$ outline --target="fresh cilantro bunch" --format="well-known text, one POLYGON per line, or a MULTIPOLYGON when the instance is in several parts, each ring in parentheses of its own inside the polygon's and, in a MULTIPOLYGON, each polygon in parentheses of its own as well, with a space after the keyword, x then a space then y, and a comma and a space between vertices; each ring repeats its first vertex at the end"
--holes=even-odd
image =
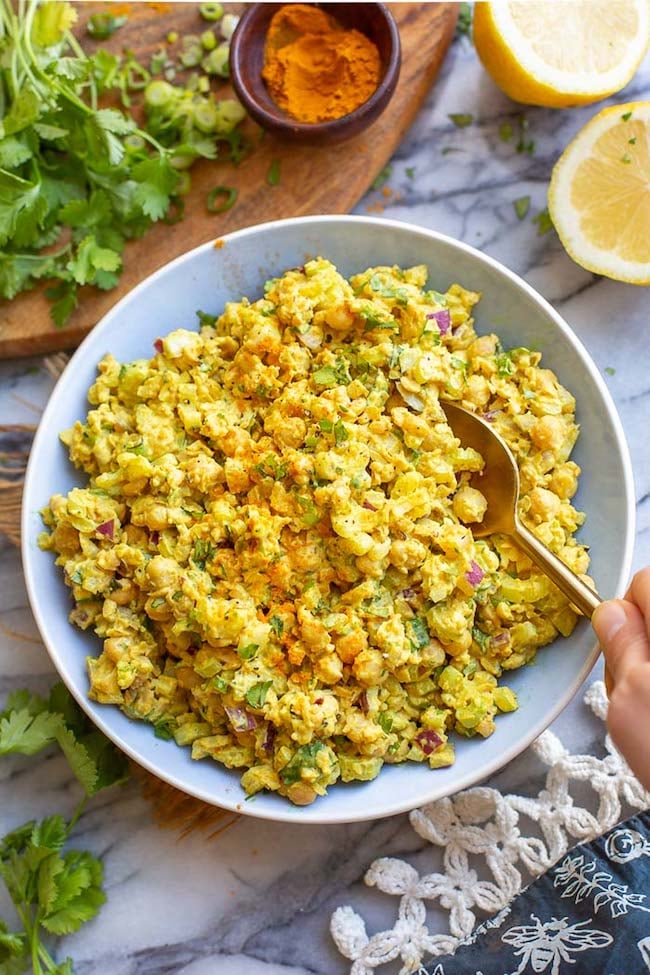
POLYGON ((51 316, 61 327, 77 304, 79 285, 91 285, 108 290, 116 284, 122 269, 122 254, 126 241, 143 235, 152 223, 166 216, 180 177, 170 163, 170 152, 123 111, 98 107, 98 96, 106 86, 106 60, 101 51, 91 58, 86 56, 70 30, 78 15, 69 2, 29 0, 15 12, 10 0, 0 0, 0 296, 9 299, 43 279, 50 280, 51 316))
POLYGON ((0 845, 0 875, 5 883, 23 927, 21 932, 9 932, 5 923, 0 920, 0 971, 5 975, 22 975, 30 964, 35 975, 73 975, 72 960, 67 958, 60 966, 53 960, 42 939, 46 934, 61 936, 75 932, 82 924, 95 916, 106 898, 101 888, 103 869, 101 862, 88 851, 62 850, 69 836, 70 826, 61 816, 55 815, 41 821, 27 823, 6 835, 0 845))
POLYGON ((85 793, 71 820, 67 822, 58 814, 37 822, 31 821, 7 834, 0 842, 0 873, 22 925, 22 930, 10 931, 6 923, 0 919, 0 975, 18 975, 31 970, 34 975, 74 975, 70 958, 57 965, 44 942, 50 937, 70 934, 96 915, 106 898, 102 889, 103 869, 102 862, 89 852, 63 849, 88 797, 108 786, 126 780, 127 761, 99 731, 95 729, 62 685, 57 684, 47 700, 23 690, 9 696, 5 710, 0 713, 0 755, 13 754, 32 755, 55 742, 61 747, 85 793))
POLYGON ((87 796, 92 796, 102 789, 125 779, 127 771, 126 759, 90 721, 77 705, 62 683, 57 683, 46 700, 23 689, 9 696, 5 710, 0 713, 0 756, 10 754, 33 755, 56 742, 65 755, 73 772, 82 786, 87 796))

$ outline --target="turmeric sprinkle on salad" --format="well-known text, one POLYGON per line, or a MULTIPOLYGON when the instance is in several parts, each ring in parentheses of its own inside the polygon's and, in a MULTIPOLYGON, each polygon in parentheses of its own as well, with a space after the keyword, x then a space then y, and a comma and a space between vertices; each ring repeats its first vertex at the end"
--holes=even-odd
POLYGON ((221 314, 200 313, 200 330, 181 328, 156 341, 152 357, 121 364, 107 354, 89 394, 90 412, 61 438, 87 483, 50 499, 40 545, 55 553, 75 602, 69 619, 98 636, 102 647, 88 661, 91 698, 151 724, 156 734, 239 772, 245 793, 271 790, 298 804, 309 804, 335 783, 371 780, 386 765, 414 761, 434 769, 454 763, 454 736, 490 736, 499 714, 517 709, 516 695, 503 680, 558 636, 570 634, 578 617, 562 594, 505 535, 475 540, 470 528, 487 510, 480 486, 483 457, 454 438, 438 400, 452 400, 485 416, 508 443, 520 466, 520 516, 575 571, 584 576, 590 559, 574 534, 584 518, 571 504, 580 468, 569 458, 578 434, 572 396, 529 348, 504 349, 495 334, 476 335, 471 312, 481 296, 454 284, 442 293, 427 286, 427 268, 372 267, 347 280, 321 257, 267 282, 262 298, 227 303, 221 314))

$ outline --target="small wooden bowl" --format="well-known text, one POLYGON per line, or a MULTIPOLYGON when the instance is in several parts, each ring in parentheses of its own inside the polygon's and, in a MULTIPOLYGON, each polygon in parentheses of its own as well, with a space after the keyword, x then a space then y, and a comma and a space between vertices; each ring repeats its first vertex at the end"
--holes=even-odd
POLYGON ((357 29, 376 44, 381 58, 382 74, 378 87, 367 101, 352 112, 336 120, 316 123, 300 123, 288 116, 272 99, 262 78, 266 37, 271 18, 285 3, 257 3, 250 6, 242 16, 231 41, 230 54, 230 70, 233 87, 240 101, 251 117, 265 129, 293 142, 318 145, 338 143, 356 136, 376 120, 391 99, 399 78, 401 55, 399 32, 393 17, 383 3, 326 3, 317 5, 349 29, 357 29))

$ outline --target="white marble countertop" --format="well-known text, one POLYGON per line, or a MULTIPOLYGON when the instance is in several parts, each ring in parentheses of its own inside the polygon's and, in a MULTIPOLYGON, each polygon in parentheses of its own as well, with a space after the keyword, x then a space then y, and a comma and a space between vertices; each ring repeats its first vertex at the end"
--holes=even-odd
MULTIPOLYGON (((405 815, 362 825, 309 828, 244 819, 212 841, 197 833, 178 843, 175 833, 157 828, 135 782, 102 794, 90 803, 74 834, 77 843, 101 854, 105 860, 108 901, 98 917, 61 946, 74 958, 79 975, 209 975, 340 975, 350 969, 332 943, 327 926, 334 907, 350 903, 365 917, 370 932, 393 925, 396 901, 363 885, 363 874, 374 857, 385 855, 410 855, 434 870, 436 852, 415 835, 405 815)), ((480 67, 472 45, 465 39, 454 42, 439 80, 394 159, 388 199, 373 191, 357 206, 360 214, 382 201, 385 215, 442 231, 482 249, 515 270, 550 300, 580 336, 606 379, 618 407, 632 455, 638 505, 638 527, 634 567, 650 563, 650 456, 647 445, 650 398, 647 351, 650 291, 596 277, 572 263, 553 232, 539 237, 531 218, 544 207, 551 168, 564 146, 601 105, 560 112, 527 108, 527 138, 535 140, 534 154, 516 153, 515 140, 506 144, 499 137, 499 125, 509 121, 516 130, 522 110, 497 91, 480 67), (470 112, 476 119, 468 128, 455 129, 447 114, 470 112), (519 222, 512 201, 530 195, 530 214, 519 222)), ((30 643, 0 632, 0 700, 21 685, 43 691, 53 682, 53 671, 29 612, 18 553, 5 539, 0 540, 0 623, 33 639, 30 643)), ((0 835, 28 818, 72 811, 79 793, 62 756, 51 753, 34 759, 6 758, 0 762, 0 835)), ((22 360, 0 364, 0 423, 35 424, 53 384, 39 360, 22 360)), ((553 727, 569 748, 598 752, 602 727, 586 709, 579 695, 553 727)), ((531 754, 526 752, 490 781, 494 787, 526 793, 539 790, 543 769, 531 754)), ((650 57, 627 89, 616 97, 617 102, 650 98, 650 57)), ((0 917, 12 918, 4 892, 0 893, 0 917)))

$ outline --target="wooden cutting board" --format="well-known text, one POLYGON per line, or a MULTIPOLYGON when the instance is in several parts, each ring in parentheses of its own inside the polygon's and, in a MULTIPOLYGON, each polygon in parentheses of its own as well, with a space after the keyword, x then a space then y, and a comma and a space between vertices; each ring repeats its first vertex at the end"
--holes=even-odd
MULTIPOLYGON (((454 32, 459 4, 451 3, 400 3, 388 4, 399 26, 402 48, 401 74, 395 94, 380 118, 367 131, 350 141, 334 147, 293 146, 267 134, 249 157, 236 166, 227 162, 198 162, 192 169, 192 189, 185 201, 185 218, 173 226, 157 223, 143 238, 128 245, 124 255, 125 268, 117 287, 107 292, 88 287, 81 290, 79 306, 62 329, 56 329, 49 318, 49 304, 41 289, 21 294, 10 302, 0 301, 0 358, 38 354, 74 348, 115 302, 156 269, 187 250, 234 230, 273 219, 320 213, 350 212, 388 161, 413 120, 439 70, 454 32), (222 215, 211 215, 204 204, 209 190, 216 185, 236 186, 239 192, 235 206, 222 215), (279 160, 280 182, 270 187, 266 178, 272 161, 279 160)), ((129 8, 129 22, 102 46, 117 51, 130 47, 145 65, 172 29, 180 35, 198 33, 206 27, 198 12, 198 5, 185 3, 132 3, 129 8)), ((95 3, 78 3, 79 20, 76 31, 87 49, 92 47, 84 28, 90 14, 106 8, 95 3)), ((227 11, 239 13, 244 4, 226 4, 227 11)), ((231 95, 225 85, 223 95, 231 95)))

